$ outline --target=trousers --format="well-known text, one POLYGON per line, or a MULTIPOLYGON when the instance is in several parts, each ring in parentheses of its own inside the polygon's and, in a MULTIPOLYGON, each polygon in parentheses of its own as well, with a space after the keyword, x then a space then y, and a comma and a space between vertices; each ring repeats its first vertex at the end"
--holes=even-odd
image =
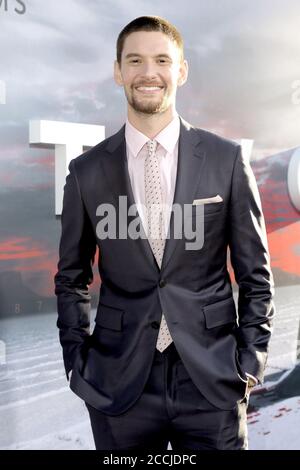
POLYGON ((163 352, 155 351, 152 367, 146 384, 143 391, 135 403, 122 414, 115 416, 106 415, 85 402, 89 414, 96 450, 127 451, 147 451, 160 452, 167 449, 170 442, 173 451, 206 450, 248 450, 247 425, 247 413, 248 399, 238 402, 233 410, 223 410, 216 407, 206 399, 192 381, 179 355, 173 341, 163 352))

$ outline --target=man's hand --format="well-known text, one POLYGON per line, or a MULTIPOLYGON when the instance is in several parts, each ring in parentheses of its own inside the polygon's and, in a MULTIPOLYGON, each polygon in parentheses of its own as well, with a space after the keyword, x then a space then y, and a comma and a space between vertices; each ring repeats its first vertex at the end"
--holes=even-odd
POLYGON ((254 387, 258 384, 258 380, 253 376, 250 374, 246 373, 247 379, 248 377, 247 389, 246 394, 250 393, 253 388, 254 387))

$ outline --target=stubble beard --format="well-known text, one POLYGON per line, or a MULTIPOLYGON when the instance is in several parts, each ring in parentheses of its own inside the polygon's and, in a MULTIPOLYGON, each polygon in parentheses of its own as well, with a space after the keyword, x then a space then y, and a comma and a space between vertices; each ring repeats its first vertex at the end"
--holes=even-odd
POLYGON ((130 95, 125 89, 125 94, 128 102, 131 107, 138 113, 146 114, 151 115, 159 113, 162 113, 166 111, 168 107, 168 97, 166 93, 164 88, 163 92, 163 96, 158 100, 154 98, 150 100, 146 99, 148 98, 138 100, 134 95, 135 91, 132 87, 130 95))

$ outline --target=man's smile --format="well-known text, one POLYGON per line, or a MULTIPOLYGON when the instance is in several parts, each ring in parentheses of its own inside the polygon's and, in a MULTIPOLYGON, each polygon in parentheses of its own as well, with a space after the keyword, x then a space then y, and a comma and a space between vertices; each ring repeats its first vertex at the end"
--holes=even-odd
POLYGON ((137 86, 139 87, 135 87, 135 90, 141 93, 146 94, 156 94, 160 92, 160 91, 164 89, 164 87, 160 86, 137 86))

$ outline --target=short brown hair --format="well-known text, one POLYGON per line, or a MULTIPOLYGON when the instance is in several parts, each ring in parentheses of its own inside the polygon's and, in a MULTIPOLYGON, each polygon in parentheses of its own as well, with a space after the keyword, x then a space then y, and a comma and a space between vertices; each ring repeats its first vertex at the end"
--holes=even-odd
POLYGON ((125 26, 119 35, 117 40, 116 49, 117 60, 120 66, 121 63, 121 57, 124 45, 125 40, 127 36, 134 32, 141 31, 156 31, 161 32, 167 35, 171 40, 175 42, 179 50, 180 54, 180 59, 183 60, 184 56, 184 49, 183 40, 181 35, 174 25, 169 22, 163 18, 158 16, 142 16, 135 19, 125 26))

